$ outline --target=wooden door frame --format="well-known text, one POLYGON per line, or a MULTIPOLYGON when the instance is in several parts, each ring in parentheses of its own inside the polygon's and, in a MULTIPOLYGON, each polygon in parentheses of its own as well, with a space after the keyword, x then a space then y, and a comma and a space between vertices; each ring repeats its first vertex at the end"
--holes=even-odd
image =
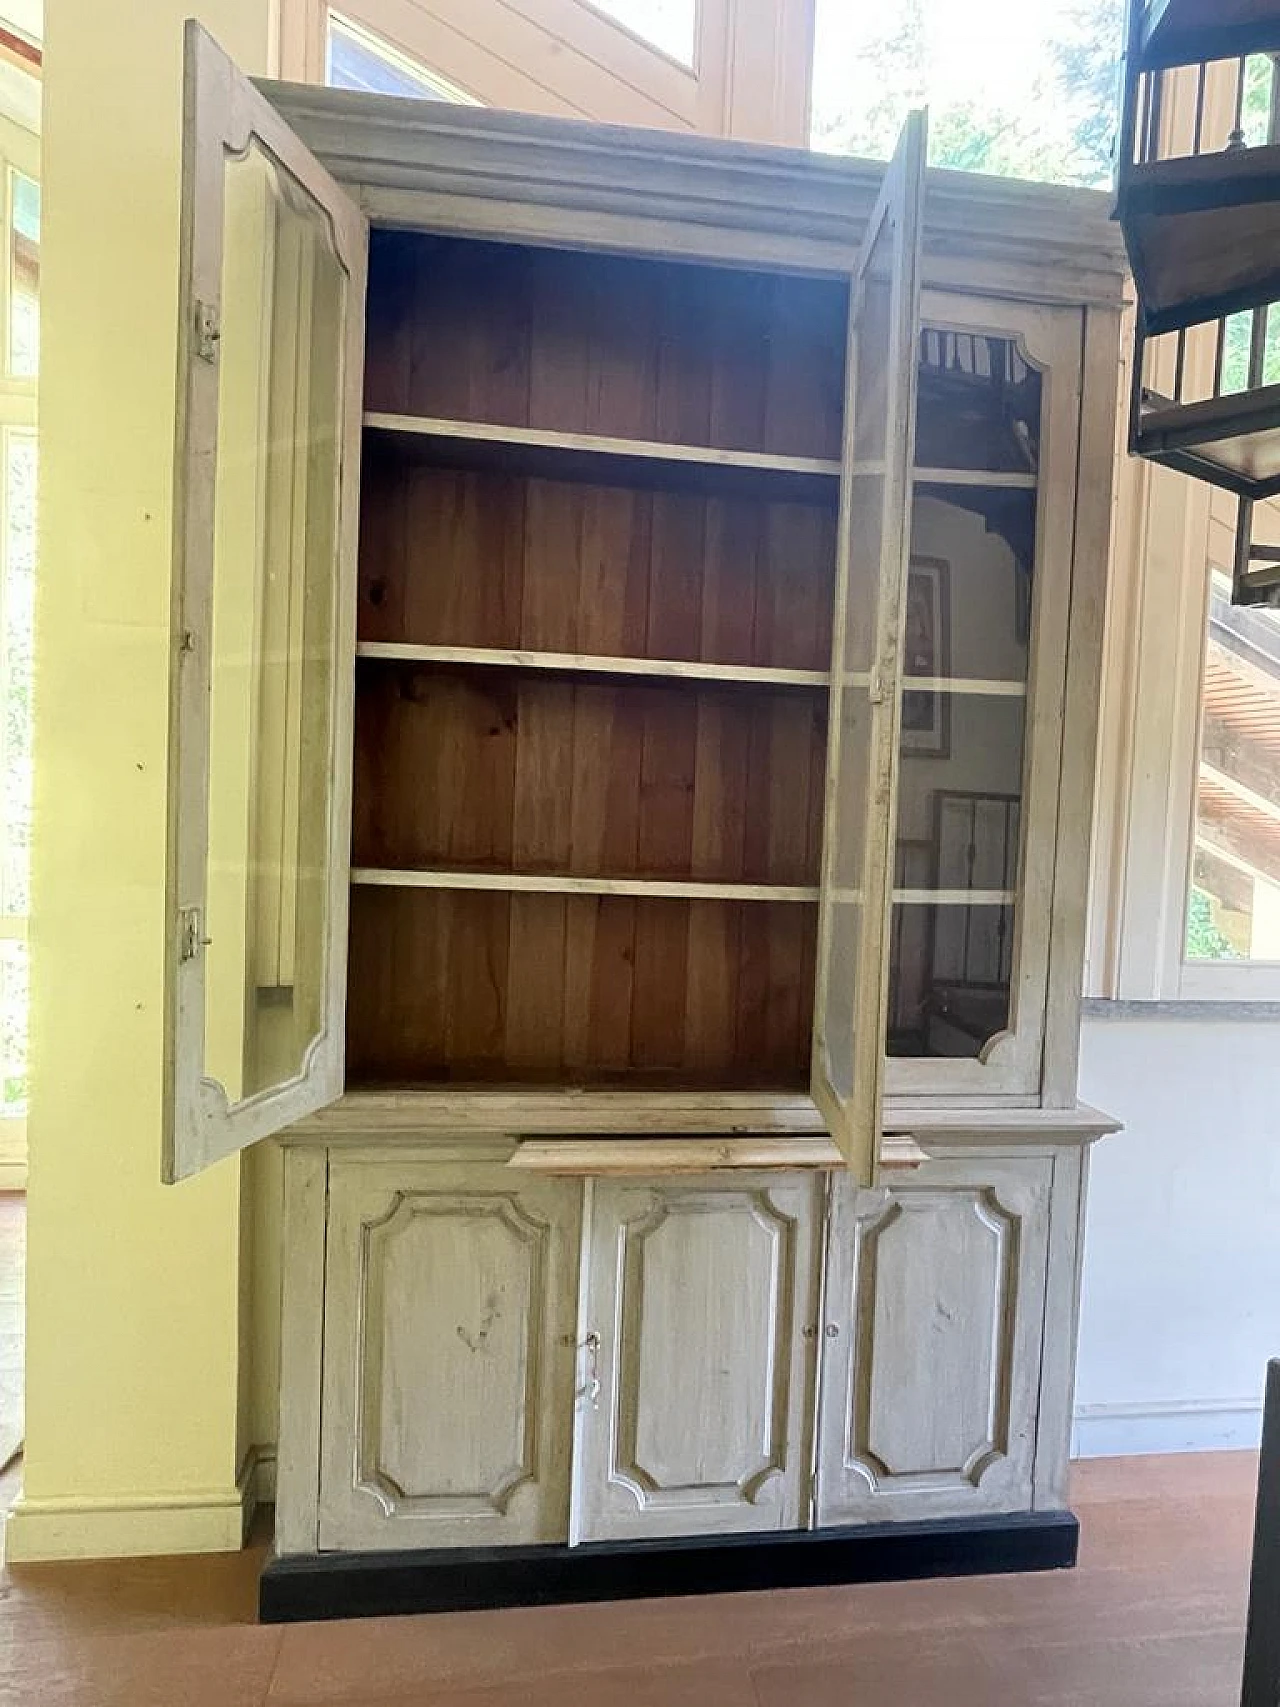
MULTIPOLYGON (((694 64, 687 67, 642 40, 586 0, 486 0, 505 20, 502 52, 485 40, 474 0, 348 0, 333 8, 490 105, 538 113, 798 147, 808 147, 816 0, 699 0, 694 64)), ((295 82, 324 83, 328 0, 280 0, 279 75, 295 82)))

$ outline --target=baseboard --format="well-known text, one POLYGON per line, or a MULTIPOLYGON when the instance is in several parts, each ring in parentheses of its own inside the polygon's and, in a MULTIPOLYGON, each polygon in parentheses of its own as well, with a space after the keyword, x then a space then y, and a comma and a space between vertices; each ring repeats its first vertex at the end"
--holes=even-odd
POLYGON ((806 1532, 622 1544, 562 1545, 322 1555, 276 1559, 266 1565, 260 1583, 260 1617, 270 1623, 733 1592, 1070 1568, 1076 1562, 1078 1521, 1067 1511, 806 1532))
POLYGON ((260 1445, 250 1450, 250 1466, 252 1477, 252 1492, 254 1505, 274 1505, 276 1497, 277 1450, 274 1443, 260 1445))
POLYGON ((221 1492, 143 1495, 131 1499, 21 1496, 7 1520, 3 1537, 7 1564, 44 1561, 234 1551, 242 1548, 246 1523, 246 1493, 237 1487, 221 1492))
POLYGON ((1074 1416, 1072 1457, 1082 1458, 1258 1448, 1262 1419, 1262 1400, 1251 1398, 1233 1399, 1201 1399, 1086 1405, 1079 1406, 1074 1416))

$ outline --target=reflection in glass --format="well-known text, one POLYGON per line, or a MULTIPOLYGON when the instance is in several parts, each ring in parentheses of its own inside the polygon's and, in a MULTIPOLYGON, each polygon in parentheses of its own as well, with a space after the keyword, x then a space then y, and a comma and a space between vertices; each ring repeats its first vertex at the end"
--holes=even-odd
POLYGON ((1025 360, 1014 340, 991 335, 926 327, 921 331, 916 452, 916 467, 1008 473, 1035 473, 1039 469, 1043 376, 1025 360))
POLYGON ((896 1057, 920 1056, 958 1058, 978 1058, 988 1041, 1008 1028, 1015 920, 1013 906, 994 903, 961 905, 895 905, 892 915, 888 1053, 896 1057))
POLYGON ((975 1057, 1007 1026, 1021 860, 1023 783, 1037 499, 1034 488, 982 485, 978 475, 970 482, 916 486, 905 640, 895 885, 898 896, 892 918, 888 1053, 897 1056, 975 1057))
POLYGON ((14 378, 31 378, 37 374, 39 349, 39 294, 41 197, 39 183, 20 172, 11 170, 9 176, 9 265, 10 287, 9 372, 14 378))
POLYGON ((332 668, 345 279, 326 221, 256 145, 226 164, 216 483, 205 981, 205 1074, 220 1083, 233 1104, 300 1075, 323 1023, 328 931, 328 854, 331 782, 332 668))

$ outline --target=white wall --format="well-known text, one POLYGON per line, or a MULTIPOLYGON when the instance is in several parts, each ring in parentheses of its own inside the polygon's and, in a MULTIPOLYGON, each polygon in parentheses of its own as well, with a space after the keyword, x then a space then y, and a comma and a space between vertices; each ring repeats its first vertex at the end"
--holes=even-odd
POLYGON ((1188 1018, 1121 1008, 1106 1016, 1090 1012, 1084 1027, 1081 1098, 1127 1121, 1127 1129, 1094 1149, 1087 1228, 1076 1403, 1076 1449, 1079 1456, 1256 1446, 1266 1359, 1280 1353, 1280 1018, 1205 1017, 1203 1007, 1188 1018))

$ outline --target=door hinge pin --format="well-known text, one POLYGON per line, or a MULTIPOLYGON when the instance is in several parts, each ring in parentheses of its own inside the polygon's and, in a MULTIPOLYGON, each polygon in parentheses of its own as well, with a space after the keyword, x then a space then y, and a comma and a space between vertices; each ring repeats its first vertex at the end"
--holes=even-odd
POLYGON ((179 910, 179 963, 186 963, 197 958, 202 948, 209 946, 212 939, 201 932, 201 914, 197 907, 179 910))

